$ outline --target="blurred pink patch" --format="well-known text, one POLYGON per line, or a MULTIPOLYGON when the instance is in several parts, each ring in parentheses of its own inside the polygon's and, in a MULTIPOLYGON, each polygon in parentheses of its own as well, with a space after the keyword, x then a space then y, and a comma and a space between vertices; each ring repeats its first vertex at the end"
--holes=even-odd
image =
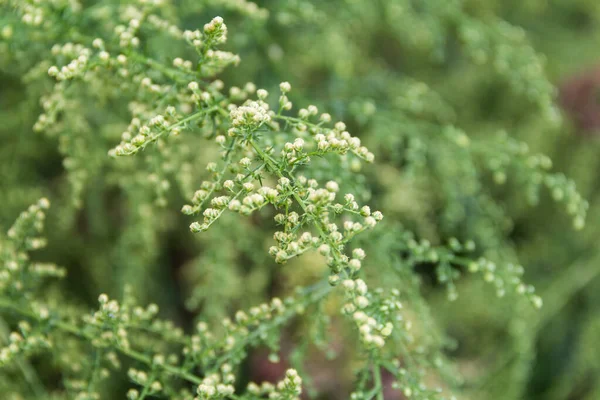
POLYGON ((286 370, 290 367, 285 358, 278 363, 271 362, 268 357, 270 351, 263 349, 255 351, 251 356, 250 361, 251 370, 250 371, 250 380, 259 384, 263 382, 277 383, 280 380, 284 378, 286 370))
POLYGON ((403 396, 401 391, 392 387, 392 385, 395 380, 394 376, 386 370, 382 368, 381 372, 382 376, 382 383, 384 390, 383 392, 385 400, 404 400, 407 399, 403 396))
POLYGON ((573 76, 569 78, 559 85, 559 94, 560 104, 581 131, 588 133, 600 131, 600 65, 589 70, 573 76))

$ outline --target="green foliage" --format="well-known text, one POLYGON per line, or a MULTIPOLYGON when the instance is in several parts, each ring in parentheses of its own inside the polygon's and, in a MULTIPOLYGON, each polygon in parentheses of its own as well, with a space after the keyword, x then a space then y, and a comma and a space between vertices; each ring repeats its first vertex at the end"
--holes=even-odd
POLYGON ((165 1, 0 0, 0 115, 2 119, 0 159, 0 220, 7 228, 20 210, 33 203, 0 238, 0 389, 12 399, 261 399, 333 398, 370 399, 537 399, 596 398, 600 389, 597 357, 598 257, 595 223, 600 213, 596 200, 597 140, 581 137, 558 107, 554 79, 573 69, 569 46, 594 47, 600 38, 598 7, 594 1, 510 1, 408 0, 264 1, 259 5, 243 0, 165 1), (256 355, 265 348, 278 378, 262 383, 256 355), (559 34, 565 43, 549 43, 548 32, 559 34), (45 222, 49 241, 40 237, 45 222))

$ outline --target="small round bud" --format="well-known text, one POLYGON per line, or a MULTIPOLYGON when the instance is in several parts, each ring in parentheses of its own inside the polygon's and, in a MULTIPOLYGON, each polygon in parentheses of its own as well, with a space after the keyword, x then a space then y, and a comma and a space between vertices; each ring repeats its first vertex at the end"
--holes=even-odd
POLYGON ((369 305, 369 301, 366 297, 362 296, 360 296, 355 299, 355 303, 360 309, 365 308, 369 305))
POLYGON ((287 93, 291 91, 291 86, 289 82, 284 82, 280 83, 279 87, 282 93, 287 93))
POLYGON ((319 246, 318 250, 321 255, 325 255, 324 256, 329 254, 331 249, 330 250, 330 246, 326 244, 321 244, 323 245, 319 246))
POLYGON ((534 295, 531 299, 532 302, 535 308, 539 309, 543 306, 543 302, 542 298, 536 295, 534 295))
POLYGON ((329 283, 331 286, 335 286, 339 283, 340 279, 339 275, 335 274, 334 275, 330 275, 328 279, 329 283))
POLYGON ((92 45, 94 47, 100 49, 104 47, 104 43, 102 39, 101 38, 97 38, 93 40, 92 45))
POLYGON ((326 189, 330 192, 335 193, 339 191, 339 186, 337 182, 333 181, 328 181, 326 184, 326 189))
POLYGON ((48 209, 50 206, 50 202, 47 198, 43 197, 38 202, 39 207, 42 209, 48 209))
POLYGON ((262 100, 266 99, 268 96, 268 92, 264 89, 258 89, 256 93, 258 98, 262 100))

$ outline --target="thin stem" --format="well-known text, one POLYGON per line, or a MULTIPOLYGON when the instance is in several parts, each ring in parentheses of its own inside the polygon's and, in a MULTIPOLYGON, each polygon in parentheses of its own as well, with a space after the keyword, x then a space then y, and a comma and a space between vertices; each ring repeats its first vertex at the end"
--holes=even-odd
POLYGON ((378 400, 384 400, 383 389, 381 374, 381 372, 378 364, 377 363, 373 363, 372 369, 375 386, 375 389, 377 389, 377 393, 376 398, 378 400))
POLYGON ((154 375, 151 375, 144 386, 144 387, 138 399, 139 400, 144 400, 146 397, 150 392, 150 388, 154 379, 154 375))
POLYGON ((213 193, 215 192, 216 188, 220 186, 223 180, 225 174, 227 170, 230 166, 231 162, 230 158, 237 143, 237 139, 234 139, 228 149, 225 155, 224 159, 224 163, 223 167, 219 173, 218 178, 214 185, 211 188, 206 196, 205 200, 202 200, 200 204, 196 207, 201 211, 208 201, 208 200, 212 198, 213 193))
POLYGON ((91 374, 91 378, 88 384, 87 392, 90 394, 94 391, 96 382, 98 377, 98 374, 100 371, 101 352, 99 348, 95 350, 94 364, 93 369, 91 374))

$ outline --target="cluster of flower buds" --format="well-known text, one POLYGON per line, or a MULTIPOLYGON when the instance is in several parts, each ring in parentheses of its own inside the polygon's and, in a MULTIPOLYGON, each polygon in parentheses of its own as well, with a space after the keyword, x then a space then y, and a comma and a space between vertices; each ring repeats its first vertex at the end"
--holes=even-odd
POLYGON ((195 81, 193 81, 188 84, 188 88, 192 93, 190 100, 199 105, 202 103, 207 104, 211 101, 211 94, 207 91, 201 91, 199 83, 195 81))
POLYGON ((284 110, 288 111, 292 109, 293 105, 292 103, 287 96, 287 95, 291 90, 291 84, 288 82, 282 82, 279 86, 281 93, 281 94, 279 98, 279 113, 280 113, 284 110))
POLYGON ((127 129, 122 135, 122 139, 121 143, 109 151, 109 156, 124 156, 134 154, 143 149, 150 143, 155 142, 165 134, 176 136, 180 134, 182 123, 177 121, 177 114, 174 107, 170 106, 165 109, 165 115, 158 114, 148 120, 147 123, 142 125, 139 118, 134 118, 127 129))
MULTIPOLYGON (((203 75, 212 76, 223 70, 226 66, 239 63, 240 59, 238 55, 228 52, 214 49, 216 46, 225 43, 227 38, 227 27, 223 21, 222 17, 216 16, 210 22, 205 24, 202 31, 198 30, 193 31, 189 30, 184 31, 182 35, 184 39, 194 47, 198 53, 202 55, 202 62, 200 66, 200 70, 203 75)), ((192 62, 176 58, 174 61, 174 66, 191 72, 192 62)))
MULTIPOLYGON (((300 176, 296 179, 300 197, 303 202, 305 211, 320 218, 319 224, 322 228, 324 236, 314 236, 309 232, 298 233, 302 227, 313 220, 293 211, 286 214, 277 214, 274 221, 283 226, 285 230, 276 232, 274 237, 278 245, 270 248, 269 253, 275 257, 276 261, 281 263, 306 251, 311 248, 318 249, 319 253, 326 257, 328 263, 332 268, 333 272, 337 273, 347 266, 353 272, 357 272, 361 266, 361 258, 354 257, 350 260, 341 251, 345 245, 354 235, 367 229, 373 228, 383 217, 380 212, 375 212, 372 216, 368 206, 364 206, 360 213, 356 211, 359 207, 350 193, 346 195, 346 204, 335 203, 336 193, 340 188, 335 181, 328 181, 324 188, 319 188, 317 181, 300 176), (328 210, 333 210, 338 214, 345 212, 358 214, 363 218, 363 222, 353 221, 348 219, 343 222, 344 231, 340 232, 338 225, 330 220, 328 214, 328 210)), ((283 191, 290 184, 288 178, 281 178, 278 188, 283 191)), ((358 257, 364 257, 364 252, 354 250, 358 257)))
POLYGON ((230 373, 224 374, 224 380, 220 375, 215 373, 205 377, 197 389, 197 396, 194 400, 201 400, 224 399, 234 394, 235 390, 234 385, 234 375, 230 373))
POLYGON ((202 73, 205 75, 213 76, 219 73, 223 70, 230 65, 238 65, 241 59, 240 59, 239 55, 226 51, 217 50, 211 49, 207 49, 205 56, 204 64, 202 66, 202 73))
POLYGON ((201 49, 204 45, 206 43, 202 40, 203 36, 200 30, 196 30, 192 31, 191 30, 187 30, 183 32, 183 38, 191 44, 197 49, 201 49))
POLYGON ((17 291, 32 290, 31 283, 40 282, 46 277, 65 277, 66 270, 55 265, 47 263, 31 262, 27 252, 45 247, 47 239, 37 236, 42 233, 45 217, 45 211, 49 208, 50 204, 46 198, 42 198, 35 204, 30 206, 26 211, 22 212, 13 225, 7 232, 7 239, 5 243, 0 243, 0 258, 2 262, 0 269, 0 291, 17 291))
POLYGON ((222 17, 218 16, 212 19, 209 23, 205 24, 203 29, 205 37, 208 42, 213 42, 219 44, 225 43, 227 38, 227 27, 224 22, 222 17))
POLYGON ((385 339, 391 335, 394 327, 393 320, 402 319, 398 312, 402 307, 401 303, 397 299, 399 295, 398 291, 394 290, 391 297, 387 299, 381 297, 382 289, 377 289, 374 294, 369 292, 366 283, 361 279, 346 279, 342 283, 348 302, 343 306, 342 311, 344 314, 350 316, 357 327, 361 341, 367 348, 382 348, 385 344, 385 339))
POLYGON ((302 392, 302 380, 298 373, 295 369, 288 369, 283 380, 279 381, 275 386, 269 382, 265 382, 260 385, 252 382, 248 384, 247 391, 254 396, 261 397, 266 396, 270 399, 283 400, 294 400, 298 399, 302 392))
POLYGON ((563 202, 566 206, 567 213, 573 217, 573 226, 576 230, 580 230, 584 228, 587 211, 589 208, 589 202, 583 198, 576 188, 574 180, 569 179, 563 174, 553 174, 545 176, 544 183, 548 189, 549 189, 554 200, 558 202, 563 202))
POLYGON ((514 293, 526 296, 533 305, 537 308, 542 308, 542 298, 535 294, 535 288, 531 285, 527 285, 521 280, 524 273, 524 268, 520 265, 509 263, 499 268, 496 263, 484 258, 480 258, 476 261, 473 261, 468 264, 468 270, 472 273, 481 273, 485 282, 493 284, 496 289, 496 293, 498 297, 503 297, 509 289, 514 293))
MULTIPOLYGON (((53 47, 53 53, 72 57, 74 58, 66 65, 59 68, 56 66, 51 66, 48 70, 48 75, 59 81, 71 79, 82 76, 87 70, 92 54, 91 50, 80 45, 75 45, 71 43, 67 43, 66 45, 53 47)), ((98 60, 106 60, 109 54, 103 51, 98 54, 98 60)))
POLYGON ((31 328, 27 322, 20 322, 21 333, 13 332, 8 336, 8 342, 7 346, 0 349, 0 366, 5 366, 16 360, 17 358, 34 354, 48 349, 51 347, 51 343, 49 339, 38 333, 31 332, 31 328))
POLYGON ((46 18, 45 14, 47 11, 40 2, 28 2, 20 5, 22 14, 21 16, 21 20, 24 24, 36 27, 41 26, 45 22, 46 18))
POLYGON ((141 24, 141 19, 134 18, 130 19, 127 25, 117 25, 114 30, 119 39, 119 44, 121 48, 136 48, 140 46, 140 40, 137 34, 141 24))
POLYGON ((153 327, 152 322, 158 312, 158 307, 154 304, 149 305, 146 309, 139 307, 131 307, 128 305, 122 305, 115 300, 110 300, 106 294, 101 294, 98 299, 100 305, 100 309, 91 315, 86 315, 83 319, 89 329, 95 332, 94 345, 100 347, 105 347, 112 346, 116 344, 123 348, 130 348, 129 334, 128 330, 130 327, 143 326, 153 327))
POLYGON ((245 347, 251 339, 256 329, 261 329, 262 333, 260 339, 266 341, 275 338, 276 329, 269 330, 269 327, 276 328, 294 315, 303 311, 302 301, 291 298, 283 300, 275 297, 268 303, 259 304, 245 311, 240 310, 235 313, 234 319, 224 318, 221 324, 225 330, 219 335, 214 335, 208 329, 206 322, 200 321, 197 325, 195 334, 191 336, 190 342, 184 346, 183 353, 187 359, 203 365, 214 367, 215 360, 222 371, 222 382, 228 384, 233 382, 234 376, 231 372, 232 367, 229 361, 235 366, 242 361, 245 354, 245 347), (222 357, 223 353, 227 355, 224 360, 222 357))
MULTIPOLYGON (((303 135, 305 139, 310 139, 310 142, 300 137, 291 142, 285 143, 281 151, 281 157, 291 162, 303 161, 307 162, 311 160, 307 156, 301 157, 303 151, 309 151, 317 155, 332 153, 343 155, 350 152, 359 158, 368 162, 374 162, 374 155, 366 147, 361 145, 360 139, 352 136, 347 130, 344 122, 335 122, 333 130, 322 125, 331 122, 331 116, 326 113, 321 114, 318 123, 311 122, 311 118, 317 116, 319 112, 317 106, 311 105, 298 111, 298 118, 293 118, 277 115, 277 119, 283 120, 297 131, 299 135, 303 135), (305 131, 310 131, 311 136, 306 136, 305 131)), ((282 82, 279 87, 282 93, 279 99, 280 111, 292 109, 292 103, 287 99, 287 94, 291 88, 288 82, 282 82)))
MULTIPOLYGON (((146 393, 150 395, 159 395, 163 388, 161 383, 157 380, 153 379, 144 371, 138 370, 130 367, 127 374, 131 381, 143 387, 147 387, 146 393)), ((127 393, 127 400, 135 400, 140 398, 140 392, 136 389, 130 389, 127 393)))
MULTIPOLYGON (((240 106, 232 106, 230 110, 230 116, 232 127, 229 131, 230 136, 234 136, 247 131, 253 132, 262 126, 262 125, 271 121, 271 113, 269 109, 269 105, 265 102, 261 100, 253 101, 249 100, 240 106)), ((260 93, 261 89, 256 92, 260 93)))

